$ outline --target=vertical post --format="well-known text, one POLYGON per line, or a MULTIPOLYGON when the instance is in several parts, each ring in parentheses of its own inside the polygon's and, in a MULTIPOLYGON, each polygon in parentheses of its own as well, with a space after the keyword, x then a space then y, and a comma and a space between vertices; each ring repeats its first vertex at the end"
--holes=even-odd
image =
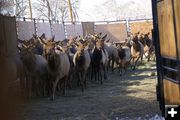
POLYGON ((35 35, 37 35, 37 28, 36 19, 33 19, 34 23, 34 27, 35 35))
POLYGON ((32 20, 32 11, 31 0, 28 0, 29 4, 29 7, 30 17, 32 20))
POLYGON ((129 19, 126 19, 126 27, 127 37, 130 31, 129 19))

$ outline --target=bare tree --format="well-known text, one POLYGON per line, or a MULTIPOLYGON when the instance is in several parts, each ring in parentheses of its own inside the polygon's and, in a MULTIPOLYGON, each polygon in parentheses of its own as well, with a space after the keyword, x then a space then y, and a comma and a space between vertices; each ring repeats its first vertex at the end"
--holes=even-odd
MULTIPOLYGON (((41 18, 55 21, 56 20, 62 21, 69 20, 69 16, 68 1, 66 0, 39 0, 33 5, 34 7, 34 11, 35 9, 34 13, 36 13, 36 18, 41 18)), ((78 1, 70 3, 72 4, 73 15, 74 15, 76 19, 77 13, 75 12, 78 7, 77 7, 76 3, 77 5, 78 1)))
POLYGON ((15 0, 15 16, 22 17, 23 17, 27 14, 26 10, 28 7, 27 0, 15 0))
POLYGON ((9 15, 13 14, 13 13, 14 9, 13 11, 14 1, 10 0, 1 0, 0 3, 0 14, 11 14, 9 15))

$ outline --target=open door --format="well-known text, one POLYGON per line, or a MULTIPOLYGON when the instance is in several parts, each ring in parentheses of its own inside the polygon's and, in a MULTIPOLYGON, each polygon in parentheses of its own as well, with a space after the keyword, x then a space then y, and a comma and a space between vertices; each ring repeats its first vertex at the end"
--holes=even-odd
POLYGON ((180 105, 180 62, 179 58, 180 54, 180 24, 180 6, 180 1, 178 0, 152 0, 153 14, 154 37, 154 41, 156 49, 157 65, 158 80, 157 89, 157 97, 160 105, 160 109, 162 110, 163 115, 165 115, 165 106, 172 105, 180 105))

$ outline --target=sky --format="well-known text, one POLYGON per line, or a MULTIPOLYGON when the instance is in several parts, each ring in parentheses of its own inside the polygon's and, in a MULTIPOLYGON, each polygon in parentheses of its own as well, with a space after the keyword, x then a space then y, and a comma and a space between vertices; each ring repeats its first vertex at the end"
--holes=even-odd
MULTIPOLYGON (((79 21, 112 21, 128 19, 137 19, 148 18, 152 18, 151 7, 151 0, 71 0, 72 1, 70 2, 79 1, 78 6, 79 10, 78 8, 77 10, 79 21)), ((31 0, 32 4, 37 0, 31 0)), ((27 9, 28 13, 30 12, 27 9)), ((35 13, 34 13, 32 14, 37 14, 35 13)))
POLYGON ((151 10, 151 0, 80 0, 80 7, 78 11, 79 19, 82 21, 95 21, 112 20, 119 20, 129 18, 150 18, 152 17, 151 10))

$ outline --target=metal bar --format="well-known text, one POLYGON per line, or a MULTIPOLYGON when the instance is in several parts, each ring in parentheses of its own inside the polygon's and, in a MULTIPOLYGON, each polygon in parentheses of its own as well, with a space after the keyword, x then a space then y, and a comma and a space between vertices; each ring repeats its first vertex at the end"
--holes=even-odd
MULTIPOLYGON (((90 22, 101 23, 107 23, 108 21, 109 24, 115 22, 126 22, 126 19, 123 19, 121 20, 107 21, 76 21, 76 23, 86 22, 90 22)), ((148 21, 147 20, 151 21, 154 19, 152 18, 148 18, 134 19, 130 18, 129 21, 129 22, 133 21, 132 22, 144 21, 148 21)), ((40 20, 42 20, 43 22, 43 20, 48 22, 50 20, 46 19, 32 18, 27 18, 29 17, 25 18, 28 20, 29 19, 30 20, 35 19, 39 21, 40 20)), ((71 21, 63 21, 66 23, 71 23, 71 21)), ((17 17, 16 18, 22 19, 25 17, 17 17)), ((56 21, 57 21, 57 20, 56 19, 56 21)))
POLYGON ((179 82, 178 81, 173 79, 166 76, 163 77, 163 78, 174 83, 179 84, 179 82))
POLYGON ((165 56, 160 56, 164 59, 173 60, 173 61, 177 61, 177 59, 173 57, 165 56))
POLYGON ((157 0, 157 3, 164 1, 165 0, 157 0))
POLYGON ((173 68, 171 68, 167 66, 162 65, 163 68, 169 70, 169 71, 178 72, 178 70, 173 68))

